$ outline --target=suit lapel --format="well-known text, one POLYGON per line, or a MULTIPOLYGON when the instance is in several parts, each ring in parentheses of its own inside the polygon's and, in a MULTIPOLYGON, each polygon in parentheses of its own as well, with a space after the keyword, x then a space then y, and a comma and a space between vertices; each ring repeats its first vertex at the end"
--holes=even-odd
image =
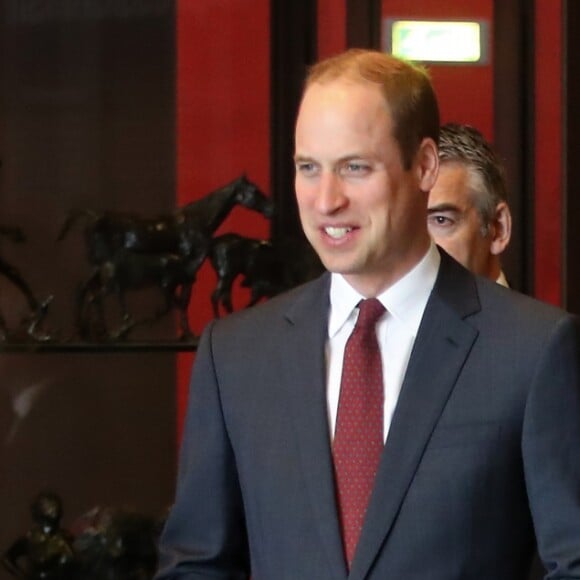
POLYGON ((329 576, 338 580, 347 578, 335 498, 333 467, 330 442, 326 395, 325 344, 327 333, 329 302, 329 276, 325 275, 312 285, 310 293, 303 294, 300 300, 287 315, 288 327, 287 343, 289 352, 297 353, 296 359, 286 360, 284 376, 291 392, 289 410, 293 415, 299 447, 301 464, 308 494, 321 540, 327 555, 329 576))
POLYGON ((477 336, 477 331, 462 319, 480 308, 473 277, 444 255, 438 279, 426 308, 410 360, 379 468, 373 493, 349 578, 354 580, 364 578, 371 567, 390 531, 422 457, 425 448, 456 382, 457 378, 477 336))

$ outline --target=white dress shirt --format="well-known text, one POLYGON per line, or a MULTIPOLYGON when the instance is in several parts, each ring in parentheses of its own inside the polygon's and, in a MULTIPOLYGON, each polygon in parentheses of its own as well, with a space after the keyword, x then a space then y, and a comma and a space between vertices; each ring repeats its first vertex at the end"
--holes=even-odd
POLYGON ((499 272, 501 273, 496 281, 496 283, 508 288, 510 287, 503 270, 499 272))
MULTIPOLYGON (((387 312, 377 323, 377 336, 381 351, 384 389, 384 439, 386 440, 418 329, 430 294, 436 279, 440 263, 440 256, 433 242, 429 250, 422 260, 405 276, 377 297, 385 307, 387 312)), ((327 376, 327 392, 330 432, 333 438, 335 429, 345 345, 354 327, 358 314, 357 304, 365 298, 352 288, 340 274, 332 274, 330 293, 330 311, 326 354, 327 376)))

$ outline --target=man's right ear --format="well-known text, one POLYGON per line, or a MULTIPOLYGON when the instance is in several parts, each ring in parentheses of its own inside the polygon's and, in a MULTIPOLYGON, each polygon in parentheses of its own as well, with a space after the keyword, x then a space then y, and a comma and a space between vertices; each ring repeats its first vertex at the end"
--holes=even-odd
POLYGON ((417 155, 418 163, 417 168, 420 190, 424 192, 429 192, 435 184, 439 169, 439 164, 438 149, 436 143, 430 138, 425 137, 421 143, 417 155))
POLYGON ((500 255, 507 247, 511 238, 512 220, 511 213, 508 204, 505 202, 500 202, 496 207, 494 220, 492 225, 493 229, 493 237, 491 241, 490 252, 495 255, 500 255))

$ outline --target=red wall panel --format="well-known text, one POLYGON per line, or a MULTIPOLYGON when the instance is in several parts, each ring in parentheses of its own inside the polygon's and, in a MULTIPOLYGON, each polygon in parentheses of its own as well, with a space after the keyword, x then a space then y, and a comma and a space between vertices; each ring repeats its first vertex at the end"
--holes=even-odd
POLYGON ((562 226, 561 216, 562 206, 561 198, 562 184, 562 54, 561 40, 562 6, 561 0, 536 0, 535 47, 535 186, 534 273, 534 293, 536 297, 557 305, 561 304, 562 288, 561 282, 562 254, 561 230, 562 226))
POLYGON ((346 1, 337 2, 336 0, 318 0, 318 59, 326 58, 342 51, 346 48, 346 1))
MULTIPOLYGON (((246 0, 177 0, 177 47, 176 123, 177 127, 177 203, 181 205, 201 197, 245 172, 264 192, 269 193, 269 117, 270 85, 269 0, 255 0, 249 4, 246 0)), ((193 331, 199 333, 212 317, 210 297, 217 278, 207 264, 202 267, 193 291, 190 312, 193 331)), ((265 238, 269 237, 269 223, 262 216, 237 207, 217 233, 231 231, 252 237, 265 238)), ((180 432, 192 356, 178 356, 178 428, 180 432)))

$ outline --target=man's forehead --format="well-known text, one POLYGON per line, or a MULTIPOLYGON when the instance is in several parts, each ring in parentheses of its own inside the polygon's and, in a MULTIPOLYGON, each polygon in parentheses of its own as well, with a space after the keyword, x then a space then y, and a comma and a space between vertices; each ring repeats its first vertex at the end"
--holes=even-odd
POLYGON ((468 169, 465 165, 457 163, 441 163, 437 180, 430 193, 429 200, 429 205, 446 203, 462 207, 473 205, 473 198, 470 177, 468 169))

